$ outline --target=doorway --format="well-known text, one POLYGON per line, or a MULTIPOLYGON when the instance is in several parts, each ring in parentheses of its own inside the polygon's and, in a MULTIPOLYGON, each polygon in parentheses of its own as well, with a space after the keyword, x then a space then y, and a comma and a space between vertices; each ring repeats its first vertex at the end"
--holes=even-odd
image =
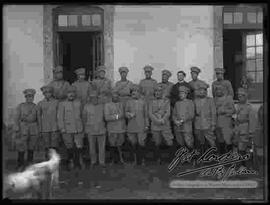
POLYGON ((58 32, 57 35, 58 39, 57 44, 58 44, 57 48, 58 52, 58 61, 63 67, 63 75, 65 80, 73 83, 76 79, 76 75, 74 72, 76 69, 82 67, 86 69, 86 80, 92 80, 95 76, 95 70, 97 66, 102 64, 103 55, 102 48, 102 32, 58 32))

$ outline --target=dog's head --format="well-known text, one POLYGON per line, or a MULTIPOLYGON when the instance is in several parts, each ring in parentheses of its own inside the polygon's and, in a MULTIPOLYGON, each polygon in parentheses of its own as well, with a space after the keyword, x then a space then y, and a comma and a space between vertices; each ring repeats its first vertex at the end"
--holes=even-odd
POLYGON ((52 148, 50 149, 49 150, 49 155, 50 159, 53 159, 57 161, 58 163, 60 160, 60 156, 56 151, 56 150, 52 148))

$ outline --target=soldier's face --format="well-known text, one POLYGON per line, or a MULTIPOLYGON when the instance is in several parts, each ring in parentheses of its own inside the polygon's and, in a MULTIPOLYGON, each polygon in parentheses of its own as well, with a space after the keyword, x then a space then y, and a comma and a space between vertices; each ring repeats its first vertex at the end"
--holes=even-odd
POLYGON ((120 74, 122 79, 126 79, 127 75, 127 72, 122 71, 120 74))
POLYGON ((178 81, 183 81, 185 77, 183 73, 178 73, 177 76, 178 77, 178 81))
POLYGON ((179 97, 181 100, 186 99, 187 95, 187 93, 185 92, 179 92, 179 97))
POLYGON ((161 89, 157 89, 156 91, 155 89, 155 94, 156 98, 160 99, 161 97, 162 99, 162 90, 161 89))
POLYGON ((118 102, 119 100, 119 96, 117 94, 113 94, 112 97, 112 101, 114 102, 118 102))
POLYGON ((216 76, 218 80, 222 80, 223 78, 223 73, 216 73, 216 76))
POLYGON ((132 93, 132 98, 137 99, 139 96, 139 92, 137 90, 133 90, 132 93))
POLYGON ((150 78, 152 74, 152 72, 150 71, 145 71, 145 74, 146 78, 150 78))
POLYGON ((206 97, 207 95, 207 89, 201 89, 201 95, 202 97, 206 97))
POLYGON ((222 90, 218 89, 217 91, 216 89, 216 94, 218 97, 222 97, 224 94, 222 90))
POLYGON ((89 102, 95 105, 99 104, 98 103, 98 99, 97 96, 91 96, 93 97, 89 97, 89 102))
POLYGON ((67 95, 68 100, 72 101, 73 100, 75 99, 75 93, 73 92, 68 92, 67 95))
POLYGON ((99 76, 102 80, 105 76, 105 71, 100 71, 99 74, 99 76))
POLYGON ((50 99, 52 97, 52 93, 47 91, 43 93, 46 99, 50 99))
POLYGON ((245 103, 247 99, 247 97, 246 96, 242 94, 238 94, 238 99, 240 103, 245 103))
POLYGON ((78 76, 77 74, 77 78, 80 82, 81 81, 85 80, 85 74, 79 74, 78 76))
POLYGON ((34 95, 26 95, 25 98, 27 103, 32 103, 34 100, 34 95))
POLYGON ((55 74, 55 78, 58 80, 62 80, 63 78, 63 73, 61 72, 56 72, 55 74))
POLYGON ((191 72, 191 76, 193 80, 196 80, 198 76, 198 73, 194 72, 191 72))
POLYGON ((168 82, 169 76, 166 74, 162 74, 162 82, 168 82))

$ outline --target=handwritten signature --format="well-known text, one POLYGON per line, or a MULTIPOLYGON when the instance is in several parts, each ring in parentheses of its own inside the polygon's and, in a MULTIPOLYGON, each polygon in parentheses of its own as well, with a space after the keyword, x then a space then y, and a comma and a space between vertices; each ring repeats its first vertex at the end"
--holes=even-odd
POLYGON ((200 177, 211 176, 215 176, 219 179, 225 180, 229 177, 237 175, 258 174, 258 172, 254 170, 248 170, 246 167, 242 166, 236 171, 236 163, 249 160, 251 155, 248 153, 244 155, 240 155, 239 153, 235 152, 229 152, 221 155, 217 155, 212 152, 217 151, 216 147, 211 147, 204 153, 199 157, 200 153, 196 150, 192 150, 190 153, 185 147, 178 149, 174 158, 168 167, 168 171, 171 172, 180 165, 179 163, 183 164, 183 163, 187 162, 191 163, 194 159, 196 164, 205 163, 216 162, 216 163, 208 165, 194 169, 178 173, 177 176, 178 177, 198 172, 200 172, 200 177), (232 165, 226 169, 224 165, 232 165), (195 156, 199 156, 196 160, 195 156))

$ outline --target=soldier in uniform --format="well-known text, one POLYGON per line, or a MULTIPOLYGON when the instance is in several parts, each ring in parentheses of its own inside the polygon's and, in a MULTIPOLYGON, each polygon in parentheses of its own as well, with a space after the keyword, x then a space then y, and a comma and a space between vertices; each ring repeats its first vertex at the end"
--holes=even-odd
POLYGON ((147 112, 148 114, 148 109, 150 101, 152 101, 154 98, 154 89, 157 84, 157 81, 151 77, 152 75, 152 71, 155 69, 152 66, 148 65, 147 65, 142 69, 144 69, 145 75, 145 79, 141 80, 139 84, 140 88, 140 91, 146 103, 147 108, 147 112))
POLYGON ((103 171, 105 171, 105 156, 106 134, 106 128, 104 118, 104 104, 99 104, 98 101, 98 94, 95 90, 89 94, 89 100, 83 109, 83 113, 82 116, 84 124, 84 130, 88 137, 90 152, 91 162, 91 166, 93 169, 97 162, 96 145, 97 142, 98 144, 98 159, 99 163, 102 167, 103 171))
POLYGON ((191 75, 192 79, 189 83, 189 84, 191 88, 191 90, 190 95, 192 100, 196 97, 195 94, 196 96, 196 91, 197 91, 200 85, 200 84, 204 84, 204 81, 203 81, 199 79, 198 80, 198 76, 201 71, 198 67, 192 67, 190 68, 191 72, 191 75))
POLYGON ((173 121, 175 126, 174 127, 174 131, 177 143, 182 147, 185 146, 190 149, 192 149, 194 145, 194 139, 192 131, 192 124, 194 117, 194 105, 192 101, 186 98, 189 92, 189 89, 185 86, 180 86, 179 89, 180 100, 176 102, 176 103, 173 110, 173 121))
MULTIPOLYGON (((253 139, 256 127, 256 120, 255 113, 251 105, 247 101, 247 93, 246 89, 242 88, 238 88, 238 94, 239 104, 236 105, 236 113, 234 117, 235 119, 235 133, 234 137, 235 139, 238 143, 238 149, 240 154, 243 155, 247 153, 248 151, 249 145, 251 144, 251 140, 253 139)), ((243 165, 245 165, 245 162, 243 162, 243 165)))
MULTIPOLYGON (((171 90, 170 97, 171 102, 171 106, 174 107, 175 104, 178 100, 179 102, 179 87, 182 86, 186 86, 190 91, 191 89, 191 88, 189 84, 190 83, 188 83, 183 79, 186 77, 186 73, 183 71, 178 71, 177 75, 178 79, 178 82, 175 84, 173 86, 171 90)), ((189 92, 187 98, 190 99, 191 99, 190 93, 189 92)))
POLYGON ((19 104, 16 111, 15 125, 15 129, 17 133, 18 137, 17 141, 16 141, 18 152, 17 164, 17 168, 21 168, 25 165, 24 162, 24 156, 26 149, 27 151, 27 161, 30 165, 33 162, 34 150, 36 147, 38 136, 38 116, 37 107, 35 103, 33 103, 34 99, 34 96, 36 92, 34 89, 27 89, 22 92, 25 96, 26 102, 19 104))
POLYGON ((217 138, 217 146, 219 150, 220 153, 222 154, 231 150, 232 150, 232 145, 233 127, 232 116, 235 112, 234 102, 233 101, 232 96, 225 95, 226 91, 225 92, 225 87, 222 85, 218 85, 217 87, 216 85, 215 101, 217 116, 216 134, 217 138))
POLYGON ((204 152, 207 148, 208 146, 206 142, 205 144, 205 139, 207 140, 208 144, 212 147, 214 147, 216 138, 214 134, 215 129, 216 125, 216 109, 215 104, 213 98, 208 97, 207 94, 207 89, 209 85, 205 83, 201 85, 200 86, 198 92, 198 98, 195 98, 194 102, 195 108, 195 123, 194 121, 195 129, 194 131, 195 135, 195 144, 197 144, 197 148, 199 148, 200 152, 204 152))
POLYGON ((160 154, 160 146, 163 138, 167 146, 172 146, 173 144, 173 136, 171 130, 169 118, 170 116, 170 103, 168 98, 164 97, 163 92, 163 88, 161 84, 160 84, 155 87, 155 99, 150 103, 149 108, 149 117, 151 120, 151 130, 153 139, 155 143, 155 159, 157 159, 158 163, 161 163, 160 154))
POLYGON ((212 83, 212 93, 214 98, 215 96, 215 90, 217 85, 222 84, 225 88, 225 93, 226 91, 225 95, 233 96, 232 97, 233 99, 234 95, 234 94, 232 86, 230 81, 228 80, 224 80, 224 72, 225 72, 223 68, 215 68, 215 71, 217 80, 212 83))
POLYGON ((64 143, 67 149, 68 157, 67 169, 68 167, 69 169, 69 163, 72 159, 75 168, 81 169, 81 163, 79 162, 83 159, 81 159, 83 143, 83 126, 81 116, 82 106, 80 100, 76 100, 76 87, 72 86, 70 86, 67 91, 67 99, 64 101, 59 102, 58 111, 57 115, 58 121, 59 130, 61 131, 64 143))
POLYGON ((170 71, 165 69, 166 70, 162 70, 162 82, 161 82, 157 84, 161 85, 162 89, 163 97, 170 98, 170 94, 172 86, 174 85, 173 83, 169 81, 169 79, 171 76, 172 75, 170 71))
POLYGON ((133 98, 128 101, 127 102, 125 109, 125 115, 128 120, 127 129, 127 133, 128 139, 132 145, 131 150, 132 153, 136 153, 134 162, 135 161, 139 166, 143 161, 144 151, 146 135, 146 131, 147 131, 149 126, 149 122, 146 103, 140 96, 140 87, 137 85, 133 85, 131 92, 132 97, 133 98))
POLYGON ((119 95, 117 91, 113 89, 112 96, 112 101, 108 103, 105 104, 104 111, 105 119, 107 123, 108 141, 109 139, 111 161, 115 163, 117 163, 121 162, 122 157, 121 146, 123 145, 125 138, 126 127, 125 116, 124 107, 123 103, 119 101, 119 95))
POLYGON ((42 100, 37 104, 38 112, 39 131, 42 138, 43 147, 45 148, 45 158, 47 161, 48 157, 48 152, 49 148, 53 148, 56 149, 58 148, 59 136, 59 132, 57 124, 57 116, 58 104, 58 100, 54 99, 52 94, 53 90, 52 87, 48 86, 44 86, 40 88, 43 93, 44 97, 44 99, 42 100))
POLYGON ((90 93, 91 91, 91 87, 90 83, 86 80, 85 79, 85 68, 78 68, 75 72, 77 76, 77 81, 75 81, 72 85, 76 87, 76 98, 80 100, 81 100, 82 105, 84 105, 86 103, 89 91, 90 93))
POLYGON ((93 89, 96 89, 98 97, 98 103, 100 104, 104 104, 110 101, 110 97, 109 96, 111 92, 111 81, 105 77, 106 71, 106 67, 104 66, 99 66, 97 69, 97 71, 98 75, 96 80, 95 78, 92 82, 92 85, 93 89))
POLYGON ((70 85, 69 82, 64 80, 63 77, 63 67, 60 65, 53 69, 54 79, 49 85, 49 86, 53 88, 53 95, 55 98, 56 99, 62 101, 67 98, 67 89, 68 89, 70 85))
POLYGON ((117 81, 114 89, 118 92, 119 96, 119 100, 125 105, 125 103, 129 100, 131 95, 130 93, 133 83, 131 81, 127 80, 127 75, 129 71, 127 67, 120 67, 119 70, 119 72, 121 76, 121 80, 117 81))

